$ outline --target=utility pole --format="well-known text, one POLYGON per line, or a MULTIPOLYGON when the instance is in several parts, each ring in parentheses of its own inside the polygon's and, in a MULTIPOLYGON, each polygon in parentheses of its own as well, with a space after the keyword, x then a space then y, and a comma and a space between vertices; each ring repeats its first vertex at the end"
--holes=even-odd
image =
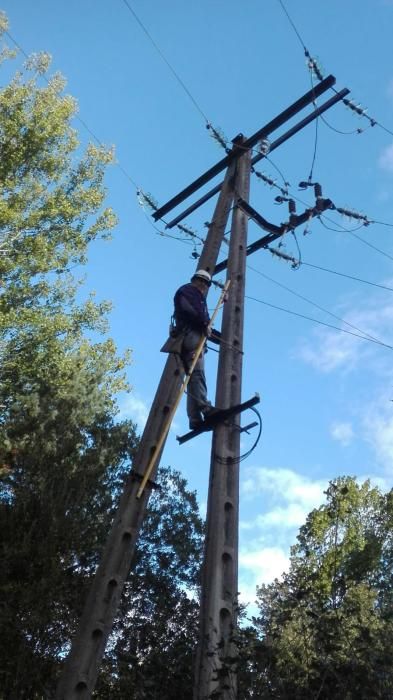
MULTIPOLYGON (((216 696, 225 700, 232 700, 237 697, 237 682, 235 662, 237 650, 233 640, 237 622, 239 483, 240 428, 238 415, 215 428, 212 444, 204 561, 202 573, 200 620, 200 632, 195 671, 194 700, 206 700, 216 696)), ((224 409, 241 403, 245 277, 248 217, 237 205, 233 211, 227 272, 227 279, 231 282, 228 300, 224 306, 222 332, 216 390, 216 406, 224 409)), ((247 151, 238 159, 235 180, 236 196, 248 201, 251 163, 251 152, 247 151)))
MULTIPOLYGON (((271 150, 279 146, 348 94, 347 88, 338 92, 325 103, 317 107, 314 101, 335 83, 335 76, 328 76, 249 138, 237 137, 230 152, 220 161, 154 213, 153 218, 158 220, 220 173, 226 170, 224 181, 205 194, 185 211, 166 225, 169 229, 219 192, 219 196, 204 247, 197 266, 214 274, 227 268, 227 277, 231 282, 228 302, 224 308, 216 396, 216 403, 219 408, 228 409, 241 403, 243 329, 246 256, 261 248, 266 248, 269 243, 329 207, 331 200, 324 200, 318 193, 315 206, 298 216, 292 211, 288 222, 278 226, 267 221, 248 204, 251 166, 265 156, 262 151, 251 159, 252 149, 308 105, 313 104, 312 112, 269 145, 271 150), (217 262, 231 206, 235 198, 228 260, 217 262), (247 218, 251 218, 268 233, 260 240, 247 246, 247 218)), ((56 700, 88 700, 95 688, 99 667, 118 607, 123 587, 131 566, 137 540, 165 442, 162 437, 181 385, 183 373, 174 356, 169 354, 151 409, 112 527, 57 689, 56 700), (140 489, 147 477, 146 488, 140 489)), ((237 694, 236 681, 236 648, 232 639, 236 624, 238 551, 239 458, 240 426, 235 417, 216 426, 213 436, 207 519, 207 534, 203 569, 200 632, 195 675, 194 700, 234 700, 237 694)))
MULTIPOLYGON (((119 605, 124 583, 130 570, 137 540, 163 448, 157 456, 154 469, 141 497, 137 497, 140 484, 164 428, 167 416, 175 402, 181 385, 183 374, 174 355, 169 355, 158 387, 130 474, 127 480, 100 564, 95 575, 71 649, 58 685, 56 700, 84 700, 90 698, 95 686, 100 665, 119 605)), ((227 223, 233 199, 233 174, 235 163, 229 165, 198 265, 207 270, 214 270, 227 223)))

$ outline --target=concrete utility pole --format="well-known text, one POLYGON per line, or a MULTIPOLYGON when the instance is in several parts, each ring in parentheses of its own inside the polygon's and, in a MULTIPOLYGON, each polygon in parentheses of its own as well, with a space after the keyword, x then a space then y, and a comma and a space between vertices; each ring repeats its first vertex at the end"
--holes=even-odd
MULTIPOLYGON (((275 131, 307 106, 313 104, 312 112, 269 145, 271 150, 275 149, 347 95, 348 89, 343 89, 317 108, 314 101, 335 84, 335 76, 328 76, 245 141, 241 136, 234 140, 232 150, 220 161, 154 213, 153 218, 157 221, 220 173, 226 170, 225 179, 166 225, 169 229, 220 191, 214 214, 197 267, 215 274, 227 268, 227 276, 231 281, 228 301, 224 308, 216 396, 216 405, 226 410, 241 403, 243 329, 246 256, 264 247, 313 216, 317 216, 332 203, 316 195, 316 206, 306 210, 301 216, 291 214, 289 221, 279 226, 268 222, 248 204, 251 166, 264 157, 263 150, 251 159, 251 150, 263 142, 275 131), (234 197, 235 201, 228 260, 216 263, 234 197), (247 224, 249 216, 268 234, 247 247, 247 224)), ((100 664, 119 604, 124 583, 129 572, 139 532, 164 445, 160 440, 179 391, 183 374, 174 356, 169 355, 131 471, 126 483, 102 559, 95 576, 56 694, 57 700, 88 700, 94 690, 100 664), (139 493, 149 465, 153 466, 145 489, 139 493)), ((195 673, 194 700, 235 700, 237 695, 236 670, 236 646, 233 638, 237 615, 239 460, 240 427, 238 419, 232 417, 215 428, 213 437, 207 519, 207 532, 202 580, 200 634, 195 673)))
MULTIPOLYGON (((146 468, 151 459, 166 421, 166 417, 174 404, 182 381, 182 373, 174 355, 169 355, 154 399, 143 435, 113 523, 101 562, 98 568, 62 675, 59 682, 56 695, 56 700, 83 700, 90 698, 96 684, 99 668, 119 605, 124 583, 129 572, 137 540, 161 454, 157 454, 155 466, 142 497, 137 498, 138 490, 146 468)), ((233 174, 235 162, 228 167, 224 184, 219 197, 200 259, 197 267, 212 271, 215 266, 226 227, 233 198, 233 174)))
MULTIPOLYGON (((194 700, 206 700, 216 696, 224 700, 237 698, 237 685, 235 661, 237 650, 233 640, 237 619, 238 563, 239 462, 240 438, 239 415, 215 428, 212 445, 205 550, 202 574, 202 590, 200 616, 200 632, 195 671, 194 700)), ((224 306, 220 352, 217 380, 216 407, 227 408, 241 403, 245 277, 248 217, 237 205, 233 212, 227 273, 227 279, 231 281, 228 300, 224 306)), ((238 161, 235 179, 235 194, 248 202, 251 162, 251 153, 247 150, 238 161)))

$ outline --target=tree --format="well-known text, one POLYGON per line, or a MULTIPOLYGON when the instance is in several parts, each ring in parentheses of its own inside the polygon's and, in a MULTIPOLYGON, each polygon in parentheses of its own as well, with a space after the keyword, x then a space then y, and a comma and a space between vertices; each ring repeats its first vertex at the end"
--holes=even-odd
MULTIPOLYGON (((64 80, 58 75, 46 80, 47 56, 35 56, 0 93, 0 280, 0 474, 1 590, 0 687, 3 698, 30 699, 47 695, 82 603, 88 578, 94 569, 123 478, 137 440, 132 423, 116 423, 116 393, 127 386, 122 372, 128 357, 118 357, 114 343, 106 337, 95 343, 86 339, 86 332, 105 333, 108 304, 96 304, 92 297, 80 305, 76 301, 77 282, 68 271, 72 266, 85 262, 88 244, 100 235, 107 236, 116 219, 111 211, 102 207, 105 196, 103 181, 105 169, 113 157, 110 151, 90 145, 84 154, 78 151, 77 136, 70 123, 76 108, 75 101, 63 94, 64 80)), ((3 15, 0 19, 2 31, 7 25, 3 15)))
POLYGON ((260 614, 256 622, 259 634, 258 649, 258 693, 244 697, 333 700, 385 698, 393 696, 393 667, 391 652, 393 640, 392 609, 393 561, 392 535, 393 493, 383 494, 367 482, 359 486, 354 478, 344 477, 331 482, 326 493, 327 503, 310 513, 298 536, 298 544, 292 547, 290 569, 281 580, 260 588, 258 593, 260 614))
MULTIPOLYGON (((102 208, 105 195, 103 180, 106 165, 113 159, 110 151, 90 145, 84 154, 78 150, 77 136, 69 123, 77 107, 73 99, 63 95, 64 80, 59 76, 46 79, 47 55, 35 56, 0 93, 0 251, 0 361, 0 539, 2 566, 0 572, 0 696, 6 700, 35 700, 53 697, 57 677, 83 606, 138 441, 131 422, 116 420, 116 394, 127 386, 123 374, 127 357, 118 357, 113 341, 105 336, 93 342, 88 336, 105 333, 108 304, 97 304, 91 296, 84 304, 75 301, 79 283, 71 273, 72 267, 85 262, 89 245, 100 235, 107 237, 116 220, 112 211, 102 208)), ((161 491, 151 498, 136 555, 135 569, 130 573, 100 678, 99 698, 125 698, 131 689, 143 699, 186 697, 191 685, 191 659, 196 637, 197 602, 190 594, 195 588, 201 553, 201 524, 195 498, 179 475, 168 469, 161 471, 161 491)))
POLYGON ((197 586, 202 555, 202 522, 200 518, 195 493, 187 491, 186 481, 170 469, 160 469, 158 477, 160 489, 152 495, 137 547, 133 568, 126 582, 120 609, 109 644, 95 695, 100 700, 120 700, 129 697, 139 700, 174 700, 190 697, 192 685, 193 661, 198 635, 198 615, 197 586))

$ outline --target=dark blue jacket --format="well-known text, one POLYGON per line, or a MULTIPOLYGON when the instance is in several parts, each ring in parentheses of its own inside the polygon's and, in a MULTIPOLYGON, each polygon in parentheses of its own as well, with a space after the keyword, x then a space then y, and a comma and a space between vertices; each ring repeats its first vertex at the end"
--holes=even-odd
POLYGON ((203 333, 206 329, 210 320, 205 297, 203 293, 193 284, 189 283, 180 287, 177 291, 174 297, 174 314, 176 325, 180 330, 186 327, 203 333))

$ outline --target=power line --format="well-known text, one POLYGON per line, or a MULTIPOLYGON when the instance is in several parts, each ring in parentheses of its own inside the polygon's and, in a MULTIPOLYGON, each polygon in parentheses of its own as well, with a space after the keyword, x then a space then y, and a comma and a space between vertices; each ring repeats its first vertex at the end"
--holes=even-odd
MULTIPOLYGON (((343 226, 338 222, 330 218, 324 213, 317 217, 323 227, 341 234, 343 232, 348 233, 364 244, 368 246, 385 257, 389 259, 393 260, 393 256, 392 256, 376 246, 370 243, 354 232, 365 227, 364 223, 358 226, 353 229, 349 229, 343 226), (327 226, 323 220, 324 219, 340 227, 339 229, 334 228, 327 226)), ((393 228, 393 224, 386 222, 382 222, 371 219, 367 219, 367 225, 375 224, 377 225, 381 225, 393 228)), ((308 208, 309 204, 292 193, 288 193, 293 199, 305 206, 308 208)))
POLYGON ((391 227, 393 228, 393 224, 392 223, 384 222, 379 221, 372 219, 371 223, 384 226, 391 227))
MULTIPOLYGON (((141 193, 141 189, 136 182, 122 165, 116 159, 115 165, 132 185, 135 189, 137 196, 141 193)), ((105 148, 105 146, 86 122, 78 115, 74 115, 74 117, 92 137, 101 148, 105 148)), ((8 31, 5 31, 8 37, 27 60, 30 58, 26 52, 8 31)), ((164 237, 172 238, 181 242, 190 243, 186 239, 168 234, 161 231, 152 224, 155 229, 157 234, 164 237)), ((49 85, 49 79, 44 75, 42 76, 44 80, 49 85)), ((151 224, 150 217, 146 216, 146 217, 151 224)), ((198 238, 198 237, 195 233, 193 237, 198 238)), ((133 12, 132 8, 129 7, 130 11, 133 12)), ((123 1, 127 4, 126 0, 123 1)))
POLYGON ((123 0, 123 2, 148 38, 151 43, 171 72, 191 101, 199 113, 204 119, 207 124, 211 124, 210 123, 207 117, 192 94, 171 64, 168 60, 163 52, 140 19, 130 4, 128 0, 123 0))
MULTIPOLYGON (((310 54, 295 24, 282 0, 278 0, 279 3, 298 39, 304 51, 305 55, 308 60, 308 64, 309 70, 315 72, 319 80, 323 80, 323 76, 316 62, 310 54)), ((347 99, 343 99, 344 104, 356 113, 369 121, 369 127, 378 126, 387 133, 393 137, 393 131, 382 124, 377 120, 369 116, 364 109, 347 99)), ((331 127, 323 118, 323 120, 331 129, 343 134, 346 132, 341 132, 333 127, 331 127)), ((353 132, 348 133, 361 133, 365 130, 358 129, 353 132)), ((333 88, 331 89, 337 93, 337 89, 333 88)))
MULTIPOLYGON (((287 189, 290 185, 290 183, 288 182, 280 169, 277 165, 277 164, 273 162, 271 158, 267 156, 265 156, 265 160, 271 164, 274 169, 275 169, 282 179, 284 184, 285 191, 287 191, 287 189)), ((278 189, 283 190, 274 183, 272 183, 272 186, 278 187, 278 189)))
POLYGON ((349 322, 313 301, 290 288, 249 265, 247 265, 248 268, 261 276, 297 297, 318 309, 323 312, 329 315, 342 323, 355 330, 362 334, 362 336, 367 337, 372 340, 376 342, 381 342, 376 338, 355 325, 349 322))
POLYGON ((278 0, 279 3, 281 7, 293 29, 304 51, 307 52, 307 49, 305 44, 296 26, 288 12, 282 0, 278 0))
POLYGON ((387 344, 377 340, 372 339, 368 337, 340 328, 314 318, 293 311, 264 301, 251 296, 246 295, 246 298, 265 305, 271 308, 282 311, 289 314, 303 319, 308 320, 323 326, 357 337, 366 341, 374 343, 387 348, 388 349, 393 350, 393 346, 387 344))
MULTIPOLYGON (((364 224, 361 224, 353 229, 347 229, 343 227, 337 222, 333 222, 338 226, 342 227, 338 229, 339 228, 334 228, 325 224, 320 215, 319 219, 322 226, 328 230, 339 233, 348 232, 346 233, 351 233, 354 231, 360 230, 360 229, 364 228, 364 224)), ((327 218, 329 217, 325 217, 328 221, 332 221, 334 220, 327 218)))
MULTIPOLYGON (((99 138, 84 120, 78 115, 74 115, 74 117, 84 128, 93 138, 98 145, 102 148, 106 148, 104 145, 99 138)), ((129 180, 136 190, 138 190, 138 186, 135 181, 131 176, 120 163, 116 160, 115 164, 127 179, 129 180)), ((30 59, 28 55, 25 51, 9 32, 7 29, 5 33, 13 43, 26 59, 30 59)), ((49 83, 48 78, 44 75, 41 76, 48 85, 49 83)))
MULTIPOLYGON (((338 134, 343 135, 353 135, 363 133, 366 129, 357 128, 350 131, 344 131, 337 128, 330 124, 326 118, 322 115, 320 115, 320 118, 323 123, 331 130, 338 134)), ((365 127, 369 129, 371 125, 370 124, 369 127, 365 127)))
MULTIPOLYGON (((342 226, 337 222, 335 222, 331 219, 324 215, 320 215, 322 216, 318 217, 322 225, 329 230, 331 230, 340 233, 344 232, 348 233, 361 242, 374 250, 388 259, 393 260, 393 256, 392 256, 376 246, 367 241, 363 238, 354 232, 355 231, 364 228, 364 224, 361 225, 351 230, 346 228, 342 226), (323 222, 322 217, 334 223, 338 226, 340 226, 340 229, 335 229, 328 226, 323 222)), ((370 224, 374 223, 371 219, 369 222, 370 224)), ((390 225, 389 223, 385 225, 390 225)))
POLYGON ((383 285, 366 280, 344 273, 334 270, 306 262, 302 261, 301 265, 313 268, 322 271, 349 279, 385 290, 393 292, 393 288, 385 285, 383 285))
POLYGON ((393 256, 380 249, 364 239, 357 234, 351 232, 351 235, 361 242, 379 253, 385 257, 386 257, 391 260, 393 260, 393 256))

